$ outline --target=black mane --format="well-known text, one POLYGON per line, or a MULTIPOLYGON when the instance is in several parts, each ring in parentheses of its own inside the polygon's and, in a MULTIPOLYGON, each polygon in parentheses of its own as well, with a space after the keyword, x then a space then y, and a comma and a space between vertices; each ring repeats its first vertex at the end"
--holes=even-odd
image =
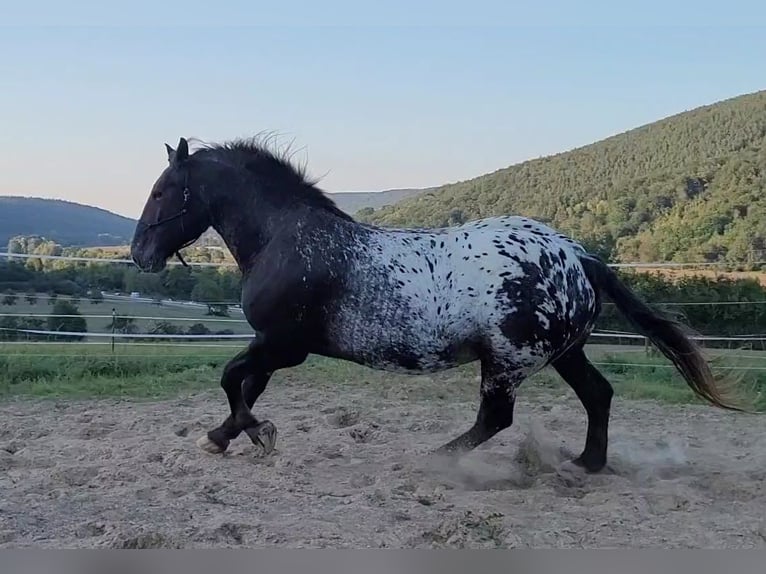
POLYGON ((281 199, 287 199, 283 194, 291 194, 303 203, 318 208, 328 210, 340 217, 353 221, 352 217, 343 211, 307 175, 305 167, 293 165, 289 149, 278 150, 270 149, 267 141, 261 135, 248 138, 242 138, 220 143, 200 143, 200 148, 197 154, 211 154, 232 164, 244 168, 260 180, 280 182, 278 186, 268 186, 269 189, 279 189, 282 194, 281 199))

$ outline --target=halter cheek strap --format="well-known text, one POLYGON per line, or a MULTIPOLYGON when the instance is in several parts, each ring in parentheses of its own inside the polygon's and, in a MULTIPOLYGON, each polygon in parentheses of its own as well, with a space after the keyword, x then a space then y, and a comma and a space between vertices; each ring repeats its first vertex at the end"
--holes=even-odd
MULTIPOLYGON (((187 207, 190 195, 190 191, 188 185, 188 180, 189 174, 187 169, 184 177, 183 200, 181 208, 176 214, 160 220, 156 222, 147 224, 147 228, 157 227, 164 224, 179 218, 182 218, 188 211, 187 207)), ((190 267, 185 261, 180 254, 180 250, 194 242, 190 241, 180 247, 174 254, 185 267, 190 267)), ((182 231, 183 229, 183 219, 181 219, 182 231)))

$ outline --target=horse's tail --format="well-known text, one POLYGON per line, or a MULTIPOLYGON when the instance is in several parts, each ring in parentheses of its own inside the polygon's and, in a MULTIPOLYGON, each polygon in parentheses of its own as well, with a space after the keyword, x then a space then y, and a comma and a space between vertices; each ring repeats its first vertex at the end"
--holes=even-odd
POLYGON ((718 407, 741 412, 747 410, 736 403, 734 388, 734 381, 715 377, 703 355, 700 347, 684 331, 683 324, 657 314, 621 281, 613 270, 601 260, 591 255, 582 255, 580 259, 590 283, 597 289, 604 291, 614 303, 619 311, 673 363, 694 393, 701 398, 718 407))

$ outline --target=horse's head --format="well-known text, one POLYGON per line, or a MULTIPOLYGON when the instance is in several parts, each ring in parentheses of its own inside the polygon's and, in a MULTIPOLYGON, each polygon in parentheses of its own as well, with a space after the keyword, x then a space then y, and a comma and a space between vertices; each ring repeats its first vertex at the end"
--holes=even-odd
POLYGON ((131 246, 131 256, 136 265, 144 272, 158 272, 165 268, 168 259, 184 247, 194 242, 210 225, 209 213, 200 195, 199 177, 195 180, 193 167, 196 162, 191 161, 187 140, 181 138, 176 151, 166 144, 169 165, 160 175, 153 186, 135 230, 131 246))

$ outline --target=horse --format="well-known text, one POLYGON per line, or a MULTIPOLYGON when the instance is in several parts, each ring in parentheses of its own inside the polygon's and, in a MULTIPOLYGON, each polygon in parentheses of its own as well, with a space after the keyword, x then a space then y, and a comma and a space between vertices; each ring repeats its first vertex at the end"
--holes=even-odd
POLYGON ((222 423, 199 437, 197 446, 210 454, 222 453, 243 432, 267 454, 274 450, 277 429, 270 420, 258 420, 250 411, 276 371, 301 365, 311 354, 349 361, 377 370, 409 374, 433 373, 476 361, 480 362, 479 408, 472 426, 433 452, 449 456, 462 456, 512 425, 517 391, 523 381, 549 364, 573 390, 588 415, 583 452, 569 462, 591 474, 606 467, 612 385, 585 355, 584 346, 601 311, 603 295, 609 296, 620 312, 670 360, 696 395, 720 409, 742 410, 714 376, 701 351, 680 322, 659 314, 642 301, 601 258, 589 253, 579 242, 536 220, 520 216, 493 216, 450 227, 399 229, 366 224, 345 213, 285 153, 271 149, 257 137, 236 139, 221 143, 200 142, 191 154, 188 140, 182 137, 175 149, 165 143, 168 163, 152 186, 130 245, 131 259, 141 272, 155 273, 164 269, 169 259, 211 227, 220 235, 236 262, 242 279, 241 307, 254 335, 248 345, 224 366, 220 381, 230 411, 222 423))

